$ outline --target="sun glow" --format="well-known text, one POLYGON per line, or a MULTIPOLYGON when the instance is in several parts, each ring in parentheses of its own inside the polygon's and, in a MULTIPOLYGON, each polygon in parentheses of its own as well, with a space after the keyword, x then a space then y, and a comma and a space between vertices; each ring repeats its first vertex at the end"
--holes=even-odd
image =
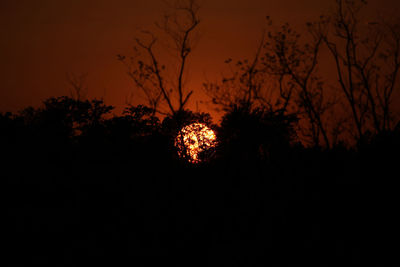
POLYGON ((185 158, 192 163, 198 163, 204 160, 205 155, 209 154, 208 152, 212 151, 216 144, 216 136, 213 130, 203 124, 199 123, 193 123, 182 128, 175 139, 175 145, 181 158, 185 158))

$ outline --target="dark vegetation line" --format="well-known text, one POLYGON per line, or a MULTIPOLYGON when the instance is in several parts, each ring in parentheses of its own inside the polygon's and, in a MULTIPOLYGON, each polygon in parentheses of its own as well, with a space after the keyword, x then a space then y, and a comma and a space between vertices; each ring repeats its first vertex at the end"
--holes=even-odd
POLYGON ((15 263, 60 264, 72 265, 76 262, 118 264, 126 262, 151 266, 165 262, 174 262, 178 265, 222 265, 237 266, 263 264, 293 264, 304 262, 339 264, 344 261, 354 263, 365 262, 364 254, 373 251, 367 258, 379 262, 383 257, 390 262, 396 254, 388 240, 398 237, 396 213, 398 198, 396 177, 400 136, 398 130, 375 138, 357 150, 339 146, 331 149, 307 148, 298 142, 292 125, 297 121, 290 117, 237 107, 225 115, 220 126, 212 125, 210 115, 185 111, 159 121, 150 109, 143 106, 128 107, 122 116, 103 118, 113 109, 99 100, 79 101, 66 97, 47 99, 43 108, 26 110, 19 115, 2 114, 0 118, 1 147, 3 156, 2 178, 6 183, 4 195, 7 205, 7 248, 15 263), (218 133, 218 146, 213 156, 205 155, 203 163, 191 164, 178 157, 172 142, 181 125, 196 121, 207 124, 218 133))

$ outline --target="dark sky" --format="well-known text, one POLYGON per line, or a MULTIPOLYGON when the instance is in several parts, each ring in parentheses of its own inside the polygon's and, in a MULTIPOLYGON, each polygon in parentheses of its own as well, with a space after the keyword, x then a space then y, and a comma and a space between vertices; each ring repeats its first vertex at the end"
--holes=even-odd
MULTIPOLYGON (((126 74, 126 69, 116 58, 117 53, 129 55, 135 35, 141 29, 150 29, 165 7, 162 0, 39 0, 1 0, 0 5, 0 111, 15 111, 29 105, 38 106, 41 101, 51 96, 68 95, 68 86, 65 73, 88 73, 87 83, 89 87, 88 97, 103 97, 108 104, 116 105, 120 111, 127 99, 135 104, 143 101, 126 74)), ((201 22, 199 29, 201 38, 190 60, 190 78, 189 85, 195 92, 190 108, 195 109, 195 102, 204 99, 201 89, 201 85, 205 78, 212 80, 220 76, 224 66, 223 61, 228 58, 239 58, 251 56, 254 51, 263 28, 265 16, 269 15, 277 22, 289 22, 300 28, 306 21, 315 19, 322 13, 326 13, 333 1, 323 0, 204 0, 200 14, 201 22)), ((370 1, 369 10, 398 14, 399 1, 395 0, 370 1)), ((199 110, 208 111, 206 105, 199 104, 199 110)))

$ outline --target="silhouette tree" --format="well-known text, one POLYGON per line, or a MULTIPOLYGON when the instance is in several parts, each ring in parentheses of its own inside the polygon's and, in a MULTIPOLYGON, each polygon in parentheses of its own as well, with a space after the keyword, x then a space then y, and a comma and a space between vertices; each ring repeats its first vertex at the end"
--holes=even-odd
POLYGON ((384 18, 380 18, 376 21, 362 19, 362 11, 366 4, 363 0, 352 1, 344 0, 335 0, 335 10, 331 17, 323 18, 318 25, 323 25, 318 32, 326 45, 335 63, 336 73, 341 91, 351 115, 355 131, 353 135, 357 143, 363 143, 369 133, 373 135, 393 129, 399 114, 393 114, 393 101, 394 93, 399 90, 397 82, 399 74, 400 62, 400 29, 399 22, 384 18))
MULTIPOLYGON (((397 83, 400 64, 400 28, 397 20, 380 19, 379 22, 362 20, 361 11, 367 2, 361 0, 353 1, 335 0, 335 10, 332 16, 321 16, 319 21, 307 23, 307 35, 302 36, 286 23, 278 29, 268 31, 257 51, 253 61, 238 61, 230 77, 224 77, 221 83, 206 83, 204 87, 213 103, 227 110, 234 105, 246 104, 286 112, 290 110, 300 118, 298 133, 305 142, 317 147, 321 146, 329 149, 351 133, 357 143, 367 142, 370 137, 380 133, 392 130, 400 116, 394 112, 393 101, 399 87, 397 83), (321 73, 321 49, 326 46, 332 57, 339 83, 339 91, 325 84, 330 77, 328 73, 321 73)), ((272 21, 267 16, 267 25, 272 27, 272 21)), ((231 63, 230 59, 225 62, 231 63)))
MULTIPOLYGON (((301 133, 305 142, 311 137, 311 145, 320 146, 321 140, 326 148, 331 147, 325 117, 326 111, 335 103, 325 95, 323 83, 316 72, 320 47, 323 39, 315 33, 310 25, 311 41, 301 45, 300 35, 291 28, 288 24, 284 24, 279 30, 270 31, 263 37, 257 50, 254 58, 250 63, 248 60, 238 61, 232 70, 232 76, 222 78, 222 83, 205 83, 204 88, 214 104, 222 106, 224 110, 229 110, 235 105, 266 109, 272 112, 278 111, 283 114, 292 113, 303 119, 301 133)), ((267 16, 267 25, 272 27, 272 21, 267 16)), ((226 63, 231 64, 232 60, 228 59, 226 63)))
POLYGON ((88 88, 86 84, 86 79, 88 75, 87 73, 83 73, 79 75, 77 75, 73 73, 67 73, 67 81, 70 86, 70 97, 78 101, 86 99, 88 88))
MULTIPOLYGON (((296 105, 296 113, 300 116, 304 118, 302 128, 302 135, 311 137, 311 142, 313 146, 320 146, 321 140, 325 148, 330 148, 330 140, 325 117, 327 109, 332 107, 333 102, 328 99, 324 84, 320 77, 318 76, 317 69, 319 53, 322 42, 322 37, 317 34, 313 28, 314 24, 309 24, 308 32, 310 33, 306 43, 302 44, 301 36, 286 23, 278 30, 268 32, 268 38, 265 44, 265 55, 263 63, 266 68, 266 72, 281 82, 285 81, 292 88, 293 99, 296 105)), ((268 24, 273 24, 267 16, 268 24)))
POLYGON ((243 105, 239 106, 232 106, 232 109, 225 114, 222 119, 218 134, 220 142, 220 151, 227 157, 236 157, 250 161, 264 159, 270 160, 271 155, 277 156, 287 150, 291 144, 296 143, 296 138, 294 130, 297 119, 294 115, 286 115, 280 112, 275 112, 258 108, 251 109, 250 107, 243 105))
POLYGON ((136 106, 129 106, 124 109, 122 116, 116 116, 106 121, 106 126, 109 137, 114 142, 120 143, 123 145, 131 141, 136 138, 149 136, 159 131, 160 125, 159 119, 154 116, 154 112, 152 109, 142 105, 136 106))
POLYGON ((60 97, 53 97, 48 99, 43 102, 43 107, 36 109, 29 107, 21 111, 18 116, 24 121, 25 125, 40 132, 36 134, 45 136, 49 135, 53 137, 63 138, 67 140, 76 136, 89 134, 88 133, 92 130, 104 122, 104 116, 108 114, 113 110, 112 106, 105 105, 103 101, 94 99, 82 101, 73 99, 69 97, 64 96, 60 97))
POLYGON ((145 95, 149 106, 155 111, 162 114, 174 114, 184 109, 194 91, 185 89, 185 83, 187 68, 187 62, 194 46, 195 38, 195 31, 200 21, 198 17, 199 6, 196 0, 178 0, 169 6, 173 13, 165 15, 163 21, 156 24, 161 33, 167 37, 160 42, 166 42, 163 52, 172 51, 175 58, 168 60, 168 64, 162 64, 161 56, 157 54, 160 37, 149 31, 143 31, 144 38, 136 38, 135 54, 127 61, 125 56, 118 55, 118 59, 124 63, 128 68, 128 73, 136 85, 145 95))
POLYGON ((129 120, 133 123, 135 130, 132 131, 136 133, 136 134, 141 135, 145 135, 150 133, 156 129, 159 125, 159 120, 158 118, 154 116, 154 112, 152 109, 142 105, 137 105, 139 106, 130 106, 126 108, 123 112, 124 118, 128 119, 129 120))
POLYGON ((233 59, 227 59, 225 62, 228 66, 230 73, 222 78, 220 82, 207 82, 203 84, 203 88, 206 94, 211 98, 211 102, 217 106, 218 111, 220 106, 224 112, 230 111, 235 106, 245 106, 251 108, 260 108, 267 109, 271 111, 278 110, 283 113, 287 112, 292 99, 293 86, 284 82, 283 79, 279 80, 275 80, 273 76, 266 72, 265 63, 265 58, 263 55, 266 38, 264 34, 263 35, 252 60, 245 59, 236 61, 233 65, 233 59))

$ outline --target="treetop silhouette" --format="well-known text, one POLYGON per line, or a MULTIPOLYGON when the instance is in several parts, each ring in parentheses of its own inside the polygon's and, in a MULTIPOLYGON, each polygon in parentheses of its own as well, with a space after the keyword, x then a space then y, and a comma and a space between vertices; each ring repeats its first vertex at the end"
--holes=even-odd
POLYGON ((185 87, 186 83, 187 62, 192 51, 196 40, 196 31, 200 21, 198 14, 200 7, 197 0, 191 0, 181 1, 177 0, 168 6, 172 12, 165 15, 162 21, 156 23, 157 28, 166 38, 162 40, 154 33, 150 31, 142 31, 143 38, 136 38, 136 45, 134 48, 134 55, 127 60, 126 56, 118 55, 118 59, 124 63, 128 69, 128 74, 132 79, 137 87, 145 94, 147 104, 157 112, 164 115, 171 114, 184 110, 193 92, 185 87), (173 53, 173 58, 166 63, 162 63, 159 52, 166 54, 167 50, 173 53), (161 42, 166 42, 166 45, 160 46, 161 42))

